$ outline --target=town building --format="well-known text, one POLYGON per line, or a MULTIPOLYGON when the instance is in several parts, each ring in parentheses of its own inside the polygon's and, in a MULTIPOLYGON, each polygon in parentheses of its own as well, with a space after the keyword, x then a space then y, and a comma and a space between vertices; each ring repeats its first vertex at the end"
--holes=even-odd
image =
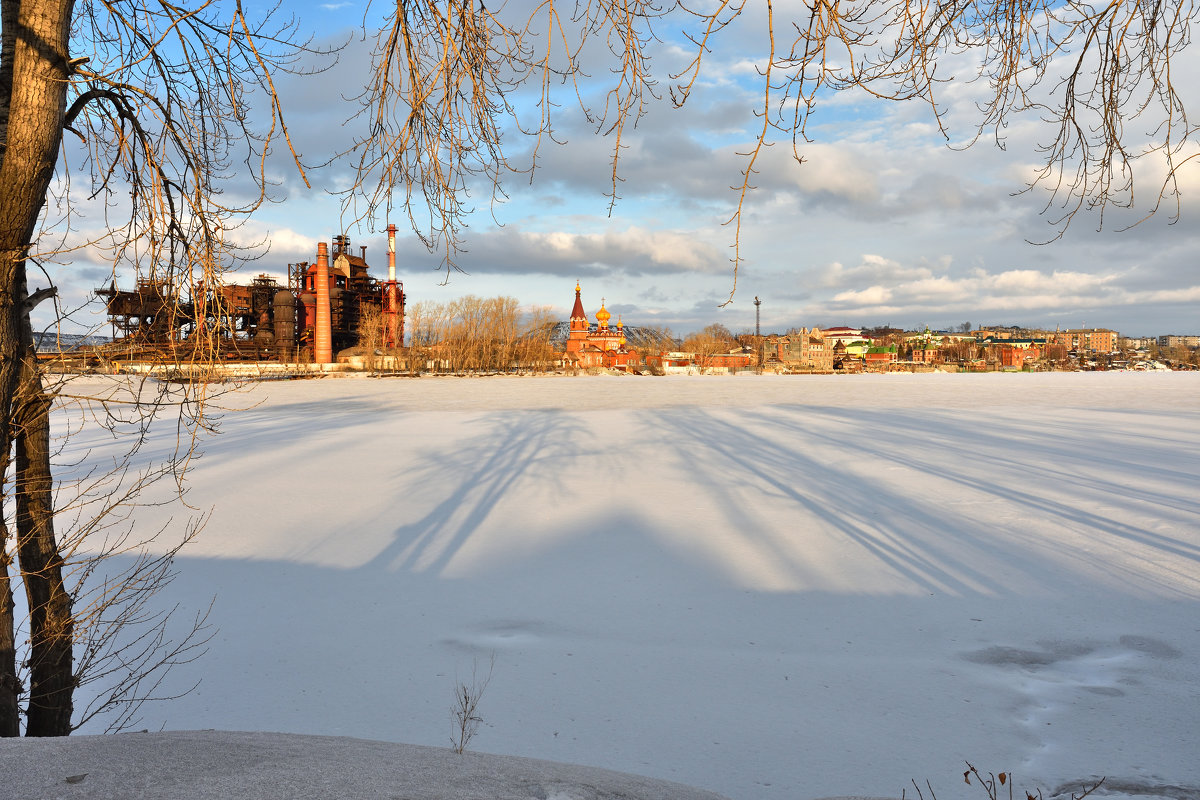
POLYGON ((1110 353, 1116 351, 1118 332, 1108 329, 1092 328, 1094 329, 1080 329, 1060 330, 1048 335, 1046 340, 1051 344, 1061 344, 1069 350, 1092 352, 1110 353))
POLYGON ((1047 353, 1048 344, 1046 339, 1017 338, 1009 339, 993 339, 989 338, 980 343, 987 362, 1007 368, 1025 369, 1030 368, 1047 353))
POLYGON ((943 361, 943 354, 940 348, 931 340, 917 340, 912 345, 910 360, 917 363, 928 364, 937 364, 943 361))
POLYGON ((835 326, 823 330, 823 337, 829 345, 831 347, 839 343, 849 346, 854 343, 861 342, 868 344, 867 339, 863 334, 862 329, 852 328, 844 326, 835 326))
POLYGON ((950 345, 950 339, 940 333, 932 332, 927 326, 923 332, 906 336, 907 348, 910 354, 909 359, 916 363, 931 365, 941 363, 944 359, 940 347, 950 345))
POLYGON ((714 353, 705 358, 705 372, 712 373, 734 373, 746 370, 750 367, 753 353, 737 348, 726 353, 714 353))
POLYGON ((640 366, 641 358, 638 352, 627 347, 623 324, 619 318, 615 328, 610 326, 611 314, 606 308, 603 300, 600 308, 596 315, 596 326, 591 326, 583 307, 580 284, 575 287, 576 295, 569 322, 569 332, 565 347, 564 361, 567 365, 582 369, 595 368, 608 368, 624 370, 634 369, 640 366))
POLYGON ((833 370, 833 347, 819 328, 815 327, 811 329, 802 328, 785 336, 771 337, 772 353, 773 359, 786 371, 804 371, 827 372, 833 370))
POLYGON ((694 371, 694 353, 681 351, 660 351, 644 353, 643 362, 653 370, 657 370, 664 374, 685 374, 694 371))
POLYGON ((872 371, 887 371, 890 365, 898 362, 898 349, 896 345, 884 345, 882 346, 869 346, 862 355, 862 359, 865 369, 872 371))

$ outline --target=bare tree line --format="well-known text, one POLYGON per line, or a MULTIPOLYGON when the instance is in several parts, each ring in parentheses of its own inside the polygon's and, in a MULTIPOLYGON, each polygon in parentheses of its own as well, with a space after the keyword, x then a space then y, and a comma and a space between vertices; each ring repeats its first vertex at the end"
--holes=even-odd
POLYGON ((696 364, 702 371, 708 369, 712 364, 714 356, 725 353, 738 346, 736 338, 725 325, 713 323, 700 330, 689 335, 683 342, 684 350, 694 354, 696 364))
POLYGON ((410 367, 415 370, 452 373, 509 371, 514 369, 544 371, 553 367, 557 358, 549 338, 555 322, 548 307, 523 311, 515 298, 504 296, 485 298, 470 295, 447 302, 422 301, 411 306, 406 317, 406 324, 411 336, 409 350, 410 367))

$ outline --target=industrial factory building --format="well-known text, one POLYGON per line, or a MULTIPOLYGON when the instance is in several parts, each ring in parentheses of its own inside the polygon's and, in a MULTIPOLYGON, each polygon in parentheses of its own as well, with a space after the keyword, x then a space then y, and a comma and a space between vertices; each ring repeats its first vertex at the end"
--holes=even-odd
POLYGON ((259 275, 249 284, 195 285, 186 299, 171 282, 141 279, 132 291, 120 290, 114 285, 96 292, 105 302, 114 341, 131 358, 152 360, 177 357, 202 348, 228 360, 333 362, 338 352, 357 346, 364 324, 379 325, 379 335, 371 339, 386 349, 403 345, 405 304, 404 285, 395 278, 395 225, 388 225, 388 271, 386 281, 371 277, 363 245, 355 255, 347 235, 335 236, 331 244, 319 242, 315 262, 289 264, 287 287, 268 275, 259 275))

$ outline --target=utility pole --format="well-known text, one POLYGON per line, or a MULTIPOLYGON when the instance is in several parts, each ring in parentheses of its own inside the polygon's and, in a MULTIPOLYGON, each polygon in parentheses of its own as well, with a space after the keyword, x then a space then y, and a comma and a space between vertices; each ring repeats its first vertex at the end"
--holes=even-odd
POLYGON ((760 322, 760 309, 761 301, 757 295, 753 300, 756 307, 756 323, 755 334, 756 356, 756 374, 762 374, 763 366, 763 351, 760 322))

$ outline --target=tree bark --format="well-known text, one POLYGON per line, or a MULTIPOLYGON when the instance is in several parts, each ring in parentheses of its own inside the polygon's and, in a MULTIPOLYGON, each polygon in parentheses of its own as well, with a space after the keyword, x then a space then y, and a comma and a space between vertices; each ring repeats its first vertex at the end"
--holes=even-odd
MULTIPOLYGON (((26 259, 58 157, 64 119, 69 76, 68 43, 74 0, 1 0, 0 15, 3 27, 0 43, 0 305, 0 470, 9 465, 8 458, 17 436, 14 423, 21 368, 32 342, 21 334, 28 323, 24 279, 26 259)), ((10 586, 6 567, 0 590, 0 735, 13 735, 11 720, 16 718, 15 697, 2 687, 16 688, 15 663, 10 664, 5 652, 5 640, 13 625, 13 608, 3 590, 10 586)), ((42 470, 31 466, 40 457, 37 402, 26 413, 32 425, 21 437, 25 468, 12 477, 5 468, 0 478, 16 477, 14 488, 20 493, 23 473, 30 479, 42 470)), ((22 552, 26 545, 18 529, 16 549, 7 540, 9 529, 0 526, 0 552, 15 550, 22 573, 31 571, 22 552)), ((38 723, 38 730, 61 730, 61 725, 38 723)), ((26 504, 28 514, 36 512, 41 500, 26 504)), ((45 546, 30 535, 29 547, 45 546)), ((42 530, 40 523, 30 529, 42 530)))
MULTIPOLYGON (((16 521, 19 561, 30 614, 29 690, 26 736, 64 736, 70 734, 75 680, 73 669, 74 622, 71 597, 63 582, 63 561, 59 552, 54 529, 53 484, 50 466, 50 397, 44 390, 39 369, 34 358, 26 359, 18 395, 16 443, 16 521)), ((27 315, 24 329, 29 332, 27 315)))
POLYGON ((18 700, 20 689, 16 673, 16 645, 14 633, 14 606, 9 569, 12 560, 6 546, 8 533, 4 520, 0 517, 0 737, 19 736, 19 709, 18 700))

